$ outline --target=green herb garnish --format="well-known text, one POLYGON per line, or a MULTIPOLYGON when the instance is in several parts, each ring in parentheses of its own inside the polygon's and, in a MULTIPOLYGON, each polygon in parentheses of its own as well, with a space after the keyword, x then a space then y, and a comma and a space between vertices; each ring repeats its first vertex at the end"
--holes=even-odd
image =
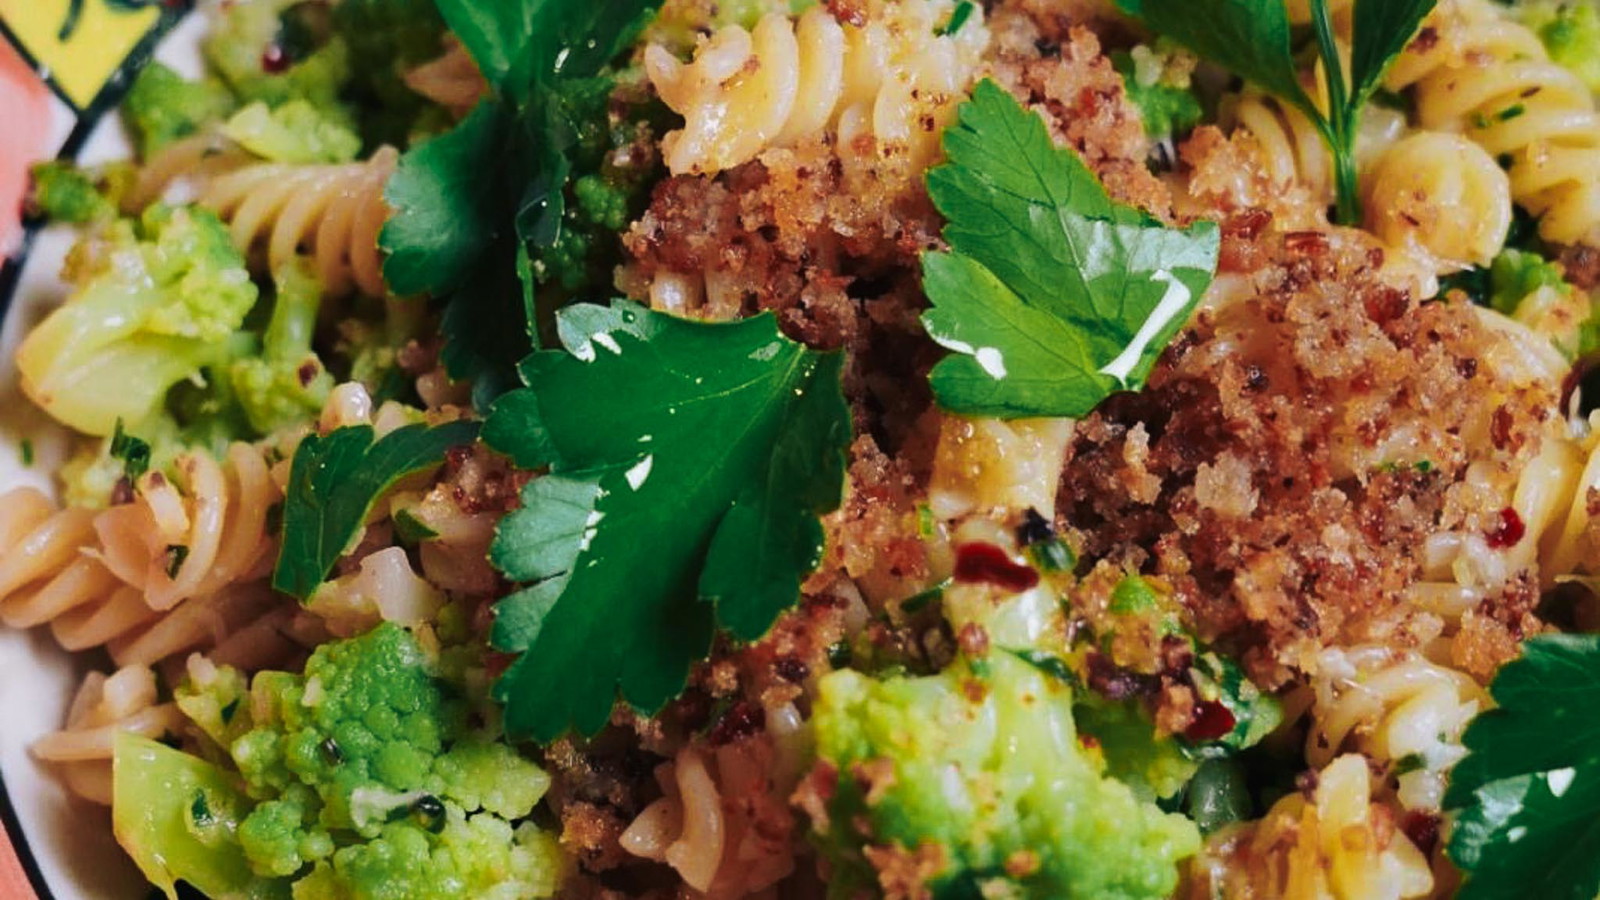
POLYGON ((1362 109, 1380 87, 1383 75, 1435 5, 1436 0, 1356 0, 1348 81, 1344 70, 1326 0, 1311 0, 1313 32, 1324 70, 1329 112, 1325 113, 1300 84, 1287 11, 1279 0, 1116 0, 1124 11, 1142 18, 1152 29, 1184 44, 1199 55, 1221 65, 1300 110, 1316 126, 1330 150, 1335 163, 1338 221, 1357 225, 1362 219, 1354 148, 1362 109))
POLYGON ((954 8, 947 23, 943 27, 934 29, 937 35, 956 34, 970 18, 975 6, 972 0, 960 0, 954 8))
POLYGON ((172 544, 165 547, 165 556, 166 560, 165 571, 169 578, 175 578, 190 554, 190 546, 182 544, 172 544))
POLYGON ((385 197, 394 211, 379 240, 387 255, 383 273, 392 290, 400 295, 427 294, 450 298, 440 326, 446 340, 442 358, 454 378, 474 378, 474 395, 481 405, 514 385, 514 364, 537 344, 534 299, 541 257, 561 242, 568 184, 575 176, 572 153, 584 136, 605 128, 607 102, 615 82, 601 72, 630 43, 660 0, 599 0, 583 3, 551 3, 529 0, 483 3, 468 0, 438 0, 439 11, 475 61, 494 92, 454 129, 407 152, 388 184, 385 197))
POLYGON ((130 483, 134 482, 148 470, 151 460, 151 449, 148 443, 126 432, 120 417, 116 422, 109 446, 110 456, 123 462, 124 474, 130 483))
POLYGON ((1479 714, 1462 736, 1468 755, 1453 767, 1443 805, 1455 815, 1446 851, 1467 877, 1457 896, 1461 900, 1537 897, 1553 900, 1587 900, 1600 892, 1600 719, 1593 714, 1600 701, 1600 635, 1542 635, 1525 641, 1522 656, 1501 668, 1490 689, 1498 708, 1479 714))
POLYGON ((1024 649, 1005 648, 1005 651, 1042 672, 1066 684, 1076 687, 1081 685, 1080 680, 1067 661, 1058 656, 1044 651, 1024 649))
POLYGON ((304 600, 322 583, 337 560, 349 550, 378 499, 401 479, 437 467, 448 449, 472 443, 479 431, 477 422, 457 421, 431 427, 420 424, 404 426, 375 441, 372 427, 365 425, 342 428, 323 436, 312 434, 303 439, 295 452, 284 504, 282 541, 272 579, 272 588, 304 600))
POLYGON ((438 532, 419 519, 408 509, 400 509, 393 514, 392 521, 397 538, 405 545, 410 546, 438 537, 438 532))
POLYGON ((1201 222, 1182 230, 1168 227, 1139 210, 1113 202, 1076 153, 1053 145, 1043 121, 991 80, 981 82, 943 137, 948 161, 927 173, 930 195, 948 221, 943 233, 952 250, 923 254, 924 287, 934 307, 921 318, 932 339, 956 353, 936 365, 930 378, 940 405, 959 414, 1007 417, 1083 416, 1114 391, 1140 388, 1165 344, 1182 327, 1211 280, 1220 238, 1215 223, 1201 222))
POLYGON ((946 578, 926 589, 899 601, 899 606, 902 612, 907 615, 914 615, 926 609, 934 602, 942 599, 944 591, 953 583, 953 579, 946 578))
POLYGON ((522 654, 496 685, 508 732, 547 741, 572 728, 591 734, 606 723, 618 694, 640 711, 653 712, 684 687, 690 665, 708 651, 714 630, 724 629, 740 640, 756 640, 798 597, 798 582, 820 561, 823 535, 817 516, 839 504, 851 421, 840 391, 841 355, 811 351, 781 335, 771 314, 720 325, 682 320, 620 301, 609 308, 579 303, 560 312, 557 330, 566 349, 537 352, 520 366, 527 388, 501 397, 484 428, 484 440, 525 468, 550 470, 524 488, 522 508, 502 520, 490 558, 509 579, 533 585, 499 602, 492 638, 495 647, 522 654))

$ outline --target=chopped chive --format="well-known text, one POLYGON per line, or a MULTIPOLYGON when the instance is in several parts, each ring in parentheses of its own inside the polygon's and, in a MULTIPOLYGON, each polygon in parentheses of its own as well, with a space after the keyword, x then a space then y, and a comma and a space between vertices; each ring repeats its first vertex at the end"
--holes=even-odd
POLYGON ((962 0, 955 7, 947 23, 941 28, 936 30, 937 35, 946 35, 953 34, 959 31, 971 16, 975 7, 971 0, 962 0))
POLYGON ((149 469, 151 458, 151 450, 148 443, 127 433, 120 417, 116 423, 108 451, 112 457, 121 460, 124 464, 124 473, 130 482, 134 482, 149 469))
POLYGON ((175 578, 189 555, 190 549, 187 545, 175 544, 166 547, 166 573, 169 578, 175 578))
POLYGON ((414 545, 438 537, 438 532, 424 523, 414 515, 410 509, 401 509, 394 514, 392 518, 396 535, 403 544, 414 545))

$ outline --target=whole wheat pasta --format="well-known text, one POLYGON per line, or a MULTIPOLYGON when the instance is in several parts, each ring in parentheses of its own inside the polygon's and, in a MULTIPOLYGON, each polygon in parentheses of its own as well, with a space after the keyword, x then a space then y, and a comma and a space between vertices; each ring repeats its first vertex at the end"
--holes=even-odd
POLYGON ((446 40, 446 49, 436 58, 406 71, 403 77, 405 84, 417 93, 446 108, 457 118, 463 118, 488 91, 488 86, 475 62, 458 41, 451 37, 446 40))
POLYGON ((384 147, 365 162, 319 165, 256 164, 223 174, 207 183, 198 201, 219 214, 229 226, 235 244, 244 251, 257 271, 273 271, 300 255, 309 257, 325 291, 337 297, 355 289, 377 298, 386 294, 377 235, 390 215, 382 194, 399 156, 393 148, 384 147))

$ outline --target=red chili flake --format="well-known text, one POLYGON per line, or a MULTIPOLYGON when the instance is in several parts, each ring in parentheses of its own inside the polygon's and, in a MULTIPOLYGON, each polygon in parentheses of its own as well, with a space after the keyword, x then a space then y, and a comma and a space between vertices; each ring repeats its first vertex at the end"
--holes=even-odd
POLYGON ((714 724, 708 737, 712 746, 722 746, 753 735, 765 727, 765 713, 761 706, 741 700, 728 709, 724 715, 714 724))
POLYGON ((985 583, 992 584, 1013 592, 1020 592, 1034 587, 1039 581, 1039 574, 1031 567, 1014 562, 1003 549, 991 543, 977 542, 959 545, 953 579, 959 583, 985 583))
POLYGON ((275 43, 267 46, 261 55, 260 62, 261 69, 268 74, 279 74, 287 70, 291 66, 291 61, 280 45, 275 43))
POLYGON ((1078 740, 1081 746, 1088 750, 1093 750, 1098 749, 1101 745, 1099 739, 1092 735, 1081 732, 1078 735, 1078 740))
POLYGON ((1414 810, 1406 813, 1401 821, 1401 829, 1418 849, 1426 856, 1431 856, 1436 848, 1440 835, 1441 818, 1437 815, 1419 810, 1414 810))
POLYGON ((1486 538, 1490 547, 1500 549, 1514 546, 1523 538, 1526 532, 1525 524, 1515 509, 1506 506, 1499 513, 1499 522, 1486 533, 1486 538))
POLYGON ((1184 737, 1193 742, 1201 742, 1217 740, 1232 732, 1238 722, 1230 710, 1219 701, 1202 701, 1196 705, 1193 721, 1184 732, 1184 737))
POLYGON ((774 674, 786 682, 797 683, 804 681, 810 674, 809 666, 802 660, 795 656, 790 655, 777 658, 773 664, 774 674))

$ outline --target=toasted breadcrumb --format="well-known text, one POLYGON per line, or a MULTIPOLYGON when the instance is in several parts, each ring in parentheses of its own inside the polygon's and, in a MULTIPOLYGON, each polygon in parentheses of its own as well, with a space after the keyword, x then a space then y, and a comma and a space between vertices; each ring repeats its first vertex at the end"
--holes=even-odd
MULTIPOLYGON (((1538 450, 1556 402, 1552 391, 1487 365, 1502 339, 1463 303, 1419 303, 1380 280, 1381 253, 1352 235, 1284 233, 1254 227, 1228 233, 1224 255, 1254 289, 1244 298, 1202 313, 1166 352, 1143 393, 1115 396, 1081 424, 1063 477, 1058 516, 1061 526, 1075 530, 1087 556, 1168 578, 1201 637, 1243 650, 1252 675, 1272 687, 1314 666, 1317 648, 1365 641, 1410 646, 1438 631, 1404 600, 1404 591, 1422 577, 1419 553, 1427 535, 1453 528, 1482 530, 1501 507, 1500 494, 1472 495, 1464 485, 1468 465, 1512 474, 1538 450)), ((1492 627, 1479 623, 1463 628, 1461 653, 1480 670, 1508 657, 1511 645, 1492 627)), ((1528 602, 1488 602, 1479 615, 1516 635, 1537 627, 1528 602)))

